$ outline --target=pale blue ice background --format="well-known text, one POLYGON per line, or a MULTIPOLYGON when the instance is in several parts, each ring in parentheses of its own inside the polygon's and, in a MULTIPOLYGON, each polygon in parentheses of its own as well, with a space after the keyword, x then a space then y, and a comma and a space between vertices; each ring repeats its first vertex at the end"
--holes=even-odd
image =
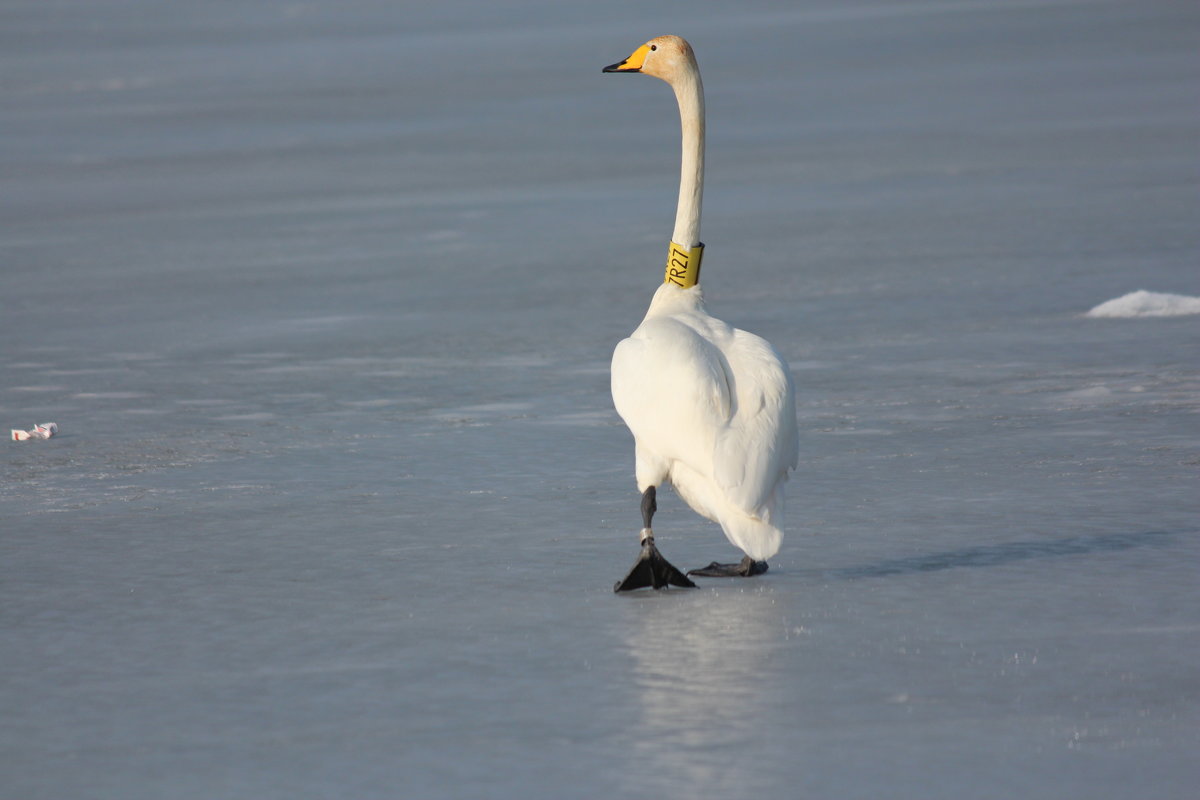
MULTIPOLYGON (((580 3, 7 1, 0 8, 0 426, 58 422, 59 438, 0 447, 0 796, 7 798, 1098 798, 1192 798, 1200 772, 1200 318, 1095 320, 1082 312, 1136 289, 1200 296, 1200 4, 1179 1, 580 3), (802 464, 789 487, 789 537, 766 577, 690 591, 615 597, 610 588, 634 560, 639 524, 630 439, 609 404, 606 368, 613 344, 635 327, 659 278, 677 183, 677 117, 668 88, 655 80, 599 73, 653 34, 690 37, 705 72, 709 117, 705 284, 714 313, 770 338, 790 361, 797 382, 802 464)), ((656 529, 664 554, 685 568, 736 556, 718 531, 664 491, 656 529)))

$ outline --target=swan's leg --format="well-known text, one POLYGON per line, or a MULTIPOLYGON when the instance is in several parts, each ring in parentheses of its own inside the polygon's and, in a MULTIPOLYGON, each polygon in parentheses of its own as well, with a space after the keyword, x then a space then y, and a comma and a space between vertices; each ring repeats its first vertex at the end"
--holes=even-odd
POLYGON ((656 499, 656 487, 652 485, 645 490, 642 496, 641 503, 641 511, 643 519, 643 531, 650 531, 652 528, 652 519, 657 510, 656 499))
POLYGON ((722 564, 714 561, 706 567, 688 571, 687 575, 693 575, 705 577, 750 577, 764 573, 769 569, 766 561, 756 561, 746 554, 740 563, 734 564, 722 564))
POLYGON ((644 527, 641 532, 641 551, 635 564, 626 577, 614 585, 614 592, 628 591, 649 586, 658 589, 671 585, 693 589, 696 585, 660 555, 655 546, 651 522, 656 509, 656 487, 650 485, 643 494, 641 504, 644 527))

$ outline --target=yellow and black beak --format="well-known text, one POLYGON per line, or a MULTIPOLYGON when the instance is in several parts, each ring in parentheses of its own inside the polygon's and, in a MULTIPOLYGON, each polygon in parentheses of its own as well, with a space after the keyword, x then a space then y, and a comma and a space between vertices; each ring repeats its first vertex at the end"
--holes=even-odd
POLYGON ((626 59, 618 63, 607 66, 603 68, 602 72, 607 73, 619 73, 623 72, 632 73, 640 72, 647 54, 650 52, 650 45, 647 44, 640 47, 626 59))

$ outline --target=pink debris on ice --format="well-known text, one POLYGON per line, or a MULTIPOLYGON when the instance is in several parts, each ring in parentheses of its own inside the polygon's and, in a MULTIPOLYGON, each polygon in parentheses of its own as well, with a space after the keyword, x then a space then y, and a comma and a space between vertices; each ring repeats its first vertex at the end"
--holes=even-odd
POLYGON ((58 429, 57 423, 52 422, 36 425, 28 431, 13 429, 11 435, 13 441, 40 440, 49 439, 57 433, 58 429))

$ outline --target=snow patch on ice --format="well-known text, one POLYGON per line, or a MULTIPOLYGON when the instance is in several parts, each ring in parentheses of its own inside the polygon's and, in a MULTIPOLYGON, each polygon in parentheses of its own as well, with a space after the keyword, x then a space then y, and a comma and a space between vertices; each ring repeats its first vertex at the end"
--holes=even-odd
POLYGON ((146 393, 133 391, 112 391, 108 392, 82 392, 72 395, 76 399, 94 399, 103 400, 107 399, 116 400, 136 399, 148 396, 146 393))
POLYGON ((1200 314, 1200 297, 1138 290, 1098 305, 1087 312, 1086 316, 1096 318, 1128 318, 1178 316, 1192 314, 1200 314))
POLYGON ((1107 400, 1113 396, 1113 392, 1109 387, 1101 385, 1095 385, 1089 387, 1066 392, 1061 395, 1059 399, 1074 402, 1080 402, 1085 403, 1090 402, 1107 400))

